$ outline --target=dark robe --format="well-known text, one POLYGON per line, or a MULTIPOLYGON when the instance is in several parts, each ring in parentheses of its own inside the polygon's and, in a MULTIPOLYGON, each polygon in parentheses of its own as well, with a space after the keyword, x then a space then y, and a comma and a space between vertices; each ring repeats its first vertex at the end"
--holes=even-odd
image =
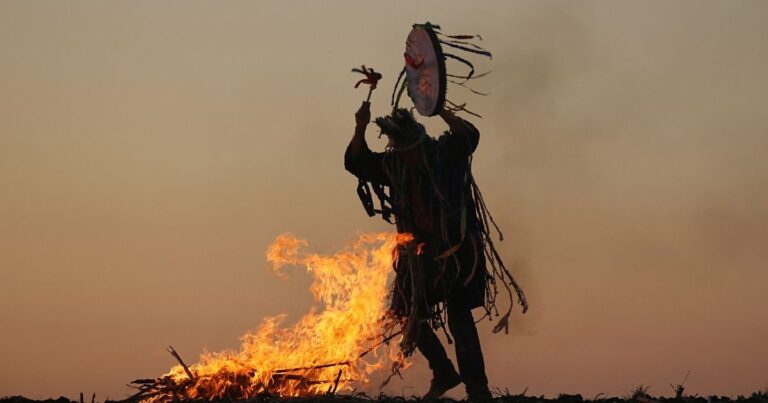
MULTIPOLYGON (((447 324, 454 341, 460 377, 470 395, 488 393, 483 354, 471 309, 482 306, 490 295, 487 287, 492 277, 487 273, 482 230, 474 200, 470 167, 472 154, 478 145, 479 133, 475 127, 462 119, 456 119, 448 131, 438 139, 427 137, 408 151, 371 152, 363 138, 361 147, 349 147, 345 156, 345 168, 360 179, 361 185, 367 187, 367 183, 390 188, 389 200, 399 233, 411 233, 416 238, 410 244, 399 247, 395 268, 396 275, 391 297, 391 309, 396 316, 407 319, 403 333, 405 337, 401 345, 407 355, 416 346, 428 361, 435 380, 447 379, 456 372, 444 348, 432 328, 445 325, 443 317, 447 317, 447 324), (411 288, 422 288, 424 292, 414 294, 424 298, 424 303, 418 303, 411 288), (445 312, 436 309, 441 301, 445 312), (416 272, 424 275, 413 276, 416 272)), ((374 213, 373 207, 363 200, 370 215, 374 213)), ((383 204, 380 212, 386 218, 389 213, 383 204)))
MULTIPOLYGON (((449 300, 473 308, 483 306, 487 276, 481 236, 469 179, 471 156, 478 144, 479 132, 473 125, 461 119, 460 123, 437 139, 426 137, 417 145, 405 151, 373 152, 365 145, 356 154, 346 153, 345 168, 363 181, 388 187, 398 232, 414 234, 414 242, 401 248, 395 269, 397 274, 390 307, 397 316, 407 315, 411 292, 411 279, 404 277, 408 258, 419 259, 424 275, 422 281, 424 287, 427 308, 449 300)), ((422 313, 424 317, 430 316, 427 311, 422 313)))

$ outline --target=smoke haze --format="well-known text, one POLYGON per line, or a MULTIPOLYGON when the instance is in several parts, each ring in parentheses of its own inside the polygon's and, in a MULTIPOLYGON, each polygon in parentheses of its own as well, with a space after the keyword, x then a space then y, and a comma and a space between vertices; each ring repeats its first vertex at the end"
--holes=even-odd
MULTIPOLYGON (((0 5, 0 334, 0 396, 21 394, 34 398, 96 392, 99 399, 124 397, 126 381, 163 374, 174 362, 164 349, 170 343, 190 362, 202 351, 238 347, 237 338, 269 315, 286 312, 295 320, 312 305, 308 276, 295 274, 286 283, 265 271, 264 251, 276 236, 289 230, 323 251, 335 251, 358 233, 392 228, 365 215, 354 192, 356 180, 343 169, 343 152, 352 134, 354 112, 367 91, 354 89, 351 68, 364 63, 385 74, 373 97, 373 114, 387 114, 391 88, 401 65, 404 38, 413 22, 433 21, 450 33, 480 33, 495 59, 477 63, 493 73, 473 85, 492 94, 481 98, 455 86, 447 98, 465 102, 484 119, 472 119, 482 134, 472 167, 488 204, 507 237, 498 247, 528 294, 531 309, 527 315, 516 313, 510 335, 491 335, 489 323, 480 324, 490 384, 518 393, 528 386, 528 394, 625 394, 636 384, 651 385, 650 394, 671 394, 670 386, 692 371, 685 390, 701 394, 746 394, 768 385, 768 311, 763 296, 768 274, 768 115, 765 110, 768 87, 768 3, 756 1, 606 2, 399 2, 383 4, 340 2, 289 4, 282 2, 4 2, 0 5)), ((416 364, 387 393, 422 394, 430 381, 425 361, 416 357, 416 364)), ((437 119, 422 119, 434 135, 445 128, 437 119)), ((367 135, 372 148, 384 148, 372 127, 367 135)))

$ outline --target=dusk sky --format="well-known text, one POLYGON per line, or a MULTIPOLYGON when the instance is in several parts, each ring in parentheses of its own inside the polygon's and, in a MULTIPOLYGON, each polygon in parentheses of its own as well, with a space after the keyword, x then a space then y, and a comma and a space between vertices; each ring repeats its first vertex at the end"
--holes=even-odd
MULTIPOLYGON (((486 98, 452 87, 447 96, 484 116, 468 117, 482 133, 472 168, 488 205, 507 237, 497 246, 529 297, 530 311, 524 315, 515 310, 509 335, 491 334, 492 323, 481 322, 480 330, 491 386, 531 395, 567 393, 622 395, 641 383, 654 395, 668 395, 690 370, 686 390, 693 394, 743 395, 768 387, 768 304, 764 301, 768 274, 768 1, 469 1, 457 2, 113 1, 5 1, 0 2, 0 394, 41 398, 96 393, 97 399, 126 397, 130 380, 158 376, 176 363, 164 349, 170 344, 190 363, 202 352, 238 347, 238 338, 267 316, 286 312, 293 321, 312 307, 308 275, 299 272, 283 280, 266 271, 265 250, 277 236, 288 231, 309 241, 314 250, 330 254, 363 232, 395 230, 378 219, 368 219, 355 193, 356 179, 343 168, 343 153, 355 127, 353 115, 368 91, 351 87, 358 78, 349 69, 364 63, 385 75, 372 99, 373 116, 385 115, 411 23, 430 21, 455 34, 481 34, 493 60, 476 59, 479 71, 493 71, 473 84, 486 98)), ((415 365, 384 391, 394 394, 422 394, 430 384, 426 361, 415 356, 415 365)), ((446 128, 439 118, 419 118, 434 136, 446 128)), ((380 151, 386 144, 373 126, 367 131, 370 146, 380 151)), ((449 396, 463 397, 462 387, 449 396)))

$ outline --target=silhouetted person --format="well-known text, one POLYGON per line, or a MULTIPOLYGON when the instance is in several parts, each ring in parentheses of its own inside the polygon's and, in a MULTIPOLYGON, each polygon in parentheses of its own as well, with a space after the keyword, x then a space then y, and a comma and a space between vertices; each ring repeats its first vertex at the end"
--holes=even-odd
POLYGON ((471 309, 484 306, 489 315, 495 302, 495 282, 490 281, 495 271, 487 272, 485 253, 494 247, 488 237, 486 211, 471 175, 471 156, 478 144, 479 132, 472 124, 445 109, 439 114, 450 129, 437 139, 430 137, 409 111, 404 109, 393 110, 392 114, 375 120, 382 134, 387 135, 389 142, 385 152, 371 152, 365 139, 366 128, 370 121, 370 104, 365 101, 355 115, 356 123, 355 133, 345 152, 345 168, 360 179, 358 192, 369 215, 380 213, 389 222, 393 217, 399 233, 412 233, 414 240, 398 247, 398 257, 395 263, 396 277, 391 296, 391 311, 397 317, 405 320, 403 349, 407 356, 416 347, 428 361, 433 374, 430 388, 423 398, 437 398, 463 381, 470 401, 483 401, 491 398, 479 339, 471 309), (454 340, 459 372, 455 369, 433 329, 445 328, 445 322, 454 340), (374 208, 373 195, 379 198, 380 209, 374 208))

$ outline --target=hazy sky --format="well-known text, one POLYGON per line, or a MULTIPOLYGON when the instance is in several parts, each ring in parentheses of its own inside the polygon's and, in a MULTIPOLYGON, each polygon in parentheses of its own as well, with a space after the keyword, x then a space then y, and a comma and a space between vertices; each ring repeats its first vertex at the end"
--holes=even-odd
MULTIPOLYGON (((518 393, 528 386, 528 394, 624 394, 637 384, 650 385, 650 394, 665 394, 691 370, 687 388, 691 393, 739 395, 768 387, 768 307, 765 302, 768 253, 768 23, 768 3, 763 1, 501 2, 397 2, 1 1, 0 18, 0 396, 20 394, 35 398, 96 392, 99 399, 124 397, 129 380, 160 375, 175 362, 163 349, 170 343, 190 362, 202 351, 238 347, 237 338, 269 315, 285 312, 295 319, 311 306, 308 275, 294 275, 286 283, 265 271, 264 251, 277 235, 289 231, 309 240, 317 251, 332 252, 361 232, 392 229, 365 215, 355 193, 356 180, 343 169, 343 153, 354 126, 353 114, 367 91, 353 88, 351 68, 365 62, 385 74, 372 102, 374 116, 387 113, 390 92, 402 62, 403 42, 412 22, 433 21, 451 33, 480 33, 495 59, 478 63, 494 73, 475 84, 493 95, 483 98, 454 87, 448 99, 464 101, 484 119, 472 119, 482 133, 473 168, 488 204, 508 238, 499 247, 529 296, 530 313, 515 316, 511 335, 492 335, 487 322, 480 327, 491 384, 518 393)), ((427 365, 421 358, 388 393, 422 394, 428 385, 427 365)), ((423 118, 434 134, 443 129, 441 122, 423 118)), ((371 128, 368 138, 373 148, 384 147, 371 128)))

